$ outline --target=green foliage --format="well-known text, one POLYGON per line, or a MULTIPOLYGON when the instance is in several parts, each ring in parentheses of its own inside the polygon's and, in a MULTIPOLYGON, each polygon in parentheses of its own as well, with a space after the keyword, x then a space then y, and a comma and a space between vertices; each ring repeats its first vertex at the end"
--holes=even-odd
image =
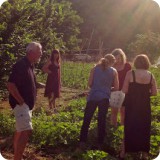
POLYGON ((160 34, 151 32, 147 32, 146 34, 137 34, 134 41, 128 46, 128 53, 132 53, 132 57, 136 55, 141 53, 146 54, 147 54, 150 59, 152 63, 156 62, 158 57, 159 57, 160 53, 160 34))
MULTIPOLYGON (((84 22, 81 26, 81 35, 82 39, 87 39, 88 41, 93 29, 94 32, 91 43, 90 48, 99 48, 99 42, 103 40, 103 48, 107 48, 110 52, 113 48, 120 47, 126 49, 129 43, 133 41, 135 35, 140 34, 146 34, 149 30, 155 33, 160 33, 160 25, 159 18, 160 14, 159 10, 159 6, 154 3, 154 1, 148 0, 132 0, 132 2, 124 0, 119 1, 115 0, 67 0, 73 2, 73 7, 77 10, 79 14, 84 20, 84 22)), ((88 42, 85 47, 86 49, 88 46, 88 42)))
POLYGON ((111 160, 115 159, 108 154, 108 153, 102 151, 94 150, 96 151, 93 150, 89 150, 91 151, 86 151, 88 152, 82 155, 82 159, 87 160, 92 160, 90 159, 95 160, 111 160))
MULTIPOLYGON (((93 63, 74 62, 73 62, 66 61, 62 62, 61 70, 61 74, 62 86, 67 87, 79 89, 87 89, 87 85, 90 71, 91 69, 94 65, 93 63)), ((159 71, 160 73, 160 68, 151 67, 150 70, 153 74, 155 77, 158 87, 160 86, 160 76, 159 71)), ((40 71, 38 71, 37 77, 38 81, 45 83, 46 81, 46 76, 48 76, 40 71)))
MULTIPOLYGON (((67 87, 77 89, 84 90, 88 89, 88 81, 89 75, 91 68, 95 65, 92 63, 74 62, 63 61, 61 65, 61 77, 62 85, 63 87, 67 87)), ((36 70, 36 73, 37 81, 45 83, 46 82, 47 74, 42 73, 42 71, 40 70, 36 70)))
POLYGON ((156 80, 158 88, 159 86, 160 88, 160 76, 159 71, 160 73, 160 67, 151 67, 150 70, 154 76, 156 80))
MULTIPOLYGON (((63 108, 57 113, 52 115, 48 115, 48 114, 43 107, 38 111, 33 112, 33 134, 31 139, 31 143, 39 149, 48 152, 48 148, 53 150, 61 148, 61 154, 55 154, 54 156, 55 160, 57 158, 63 159, 64 158, 69 159, 71 158, 80 160, 83 159, 87 160, 91 159, 100 160, 114 160, 117 158, 114 156, 118 155, 119 150, 123 137, 123 127, 119 125, 115 129, 110 123, 110 108, 107 118, 107 126, 106 130, 107 136, 106 136, 104 148, 107 148, 107 152, 102 151, 98 150, 87 150, 87 152, 83 152, 77 153, 75 152, 79 137, 80 130, 82 123, 84 112, 84 107, 86 103, 85 98, 71 100, 69 104, 63 108)), ((160 125, 159 120, 160 102, 159 98, 155 99, 155 97, 152 101, 152 113, 151 144, 151 148, 150 152, 151 158, 156 157, 158 154, 160 142, 160 125), (158 102, 154 103, 154 101, 155 100, 158 102), (153 106, 156 104, 157 106, 153 106)), ((12 114, 6 112, 2 112, 4 113, 0 113, 0 136, 4 137, 13 134, 15 121, 12 114)), ((92 146, 96 143, 97 131, 97 121, 96 123, 97 115, 97 111, 93 118, 91 123, 88 137, 89 142, 88 145, 92 146)), ((127 159, 131 159, 136 158, 137 160, 140 156, 138 152, 135 154, 127 154, 127 159)))
POLYGON ((0 9, 0 59, 1 59, 0 66, 4 65, 0 69, 0 89, 5 88, 4 81, 6 80, 11 68, 15 61, 25 55, 25 49, 27 44, 32 41, 38 41, 42 44, 44 52, 42 59, 38 67, 41 68, 43 63, 54 48, 58 48, 63 52, 69 49, 78 49, 78 44, 80 40, 78 39, 79 29, 78 27, 82 20, 72 8, 71 3, 66 1, 52 1, 48 0, 44 1, 34 0, 36 1, 26 0, 17 0, 15 1, 8 1, 1 6, 0 9))
MULTIPOLYGON (((151 148, 150 152, 153 157, 157 157, 159 154, 160 138, 160 136, 158 135, 153 136, 152 134, 151 138, 150 142, 151 140, 151 148)), ((159 131, 158 133, 160 133, 159 131)), ((160 128, 160 125, 159 126, 160 128)))
POLYGON ((160 94, 158 94, 158 95, 151 98, 151 102, 152 106, 151 110, 152 112, 152 117, 151 132, 151 148, 150 153, 154 156, 152 157, 156 157, 159 153, 160 139, 160 94))
POLYGON ((12 65, 15 61, 15 59, 14 55, 10 54, 11 53, 7 50, 9 50, 14 46, 11 44, 12 45, 8 44, 3 44, 5 45, 0 44, 0 57, 1 61, 0 62, 0 66, 4 66, 2 67, 0 67, 0 90, 3 90, 4 93, 5 89, 5 85, 7 80, 7 77, 10 71, 12 65))
POLYGON ((107 122, 108 126, 107 124, 107 130, 106 143, 107 147, 111 149, 111 150, 115 150, 116 152, 117 155, 122 142, 124 131, 123 132, 124 127, 122 126, 118 126, 117 128, 113 127, 110 123, 110 119, 109 118, 107 122))
MULTIPOLYGON (((79 140, 78 139, 78 138, 81 125, 80 120, 81 118, 82 120, 83 113, 79 111, 79 108, 81 108, 82 104, 78 106, 71 103, 68 107, 66 105, 66 108, 70 107, 70 110, 65 110, 52 116, 48 116, 44 111, 45 110, 41 110, 43 111, 35 115, 33 119, 34 133, 32 137, 32 142, 36 144, 37 144, 38 147, 45 146, 54 146, 62 144, 62 145, 66 145, 74 143, 79 140)), ((80 100, 81 103, 84 100, 80 100)))
POLYGON ((12 114, 11 114, 7 112, 1 112, 0 115, 0 135, 3 136, 8 137, 6 136, 12 135, 14 131, 14 127, 15 121, 12 114))
POLYGON ((80 126, 78 123, 64 122, 54 122, 54 119, 52 119, 48 117, 46 117, 45 121, 39 118, 36 118, 36 121, 33 120, 34 129, 34 133, 32 137, 32 142, 36 144, 37 144, 38 147, 45 146, 45 147, 50 146, 54 146, 62 144, 65 145, 72 143, 72 141, 76 141, 78 136, 80 126))
POLYGON ((93 64, 87 63, 80 63, 68 62, 64 62, 62 65, 62 82, 63 86, 75 88, 82 89, 87 89, 87 85, 90 71, 93 66, 93 64))

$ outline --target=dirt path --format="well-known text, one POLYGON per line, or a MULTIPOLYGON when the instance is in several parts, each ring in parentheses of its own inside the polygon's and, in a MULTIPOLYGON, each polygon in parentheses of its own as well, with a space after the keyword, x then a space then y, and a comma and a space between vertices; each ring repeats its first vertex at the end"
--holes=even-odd
MULTIPOLYGON (((58 99, 56 101, 57 106, 66 106, 70 101, 70 100, 80 97, 78 96, 83 96, 83 91, 76 89, 69 88, 63 87, 61 91, 61 97, 58 99)), ((38 89, 37 96, 37 98, 35 108, 44 107, 48 108, 46 107, 48 107, 48 101, 46 97, 44 97, 44 89, 38 89)), ((8 101, 0 101, 0 112, 2 112, 2 111, 7 109, 8 111, 10 108, 8 101)))

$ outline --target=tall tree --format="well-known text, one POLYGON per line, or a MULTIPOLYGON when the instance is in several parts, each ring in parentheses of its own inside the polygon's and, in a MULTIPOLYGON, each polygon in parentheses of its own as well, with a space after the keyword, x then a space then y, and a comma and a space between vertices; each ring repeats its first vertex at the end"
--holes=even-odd
POLYGON ((44 52, 40 66, 43 62, 43 58, 50 54, 50 52, 53 48, 57 48, 64 51, 69 50, 73 48, 78 48, 78 44, 80 40, 78 38, 79 30, 78 25, 82 22, 81 18, 77 15, 76 11, 73 10, 70 2, 63 1, 43 0, 9 0, 0 7, 0 57, 3 61, 0 62, 0 64, 2 63, 4 67, 0 68, 1 78, 6 76, 10 70, 10 66, 15 62, 15 60, 20 58, 24 55, 26 46, 28 42, 34 41, 38 41, 42 44, 43 48, 46 52, 44 52))
POLYGON ((142 54, 147 54, 150 59, 152 63, 155 63, 159 57, 160 53, 160 34, 155 33, 151 32, 147 32, 149 33, 141 34, 137 34, 135 37, 134 41, 128 45, 128 53, 130 53, 129 58, 133 58, 136 55, 142 53, 140 54, 144 53, 142 54))

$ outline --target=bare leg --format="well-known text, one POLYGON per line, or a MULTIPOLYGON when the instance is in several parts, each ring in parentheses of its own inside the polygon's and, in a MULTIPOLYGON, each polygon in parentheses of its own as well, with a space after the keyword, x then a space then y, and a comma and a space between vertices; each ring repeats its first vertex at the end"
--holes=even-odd
POLYGON ((125 156, 125 149, 124 138, 122 141, 120 154, 120 156, 119 154, 120 158, 124 158, 125 156))
POLYGON ((49 109, 52 109, 53 107, 52 103, 52 99, 50 98, 48 98, 49 104, 49 109))
POLYGON ((56 112, 56 105, 55 100, 57 99, 53 98, 52 100, 53 112, 56 112))
POLYGON ((31 134, 33 132, 30 130, 26 130, 28 131, 17 132, 15 133, 14 142, 14 160, 21 160, 23 155, 24 150, 31 134))
POLYGON ((125 107, 121 107, 120 110, 120 117, 121 125, 124 125, 125 112, 125 107))
POLYGON ((16 152, 17 148, 17 142, 20 136, 21 132, 15 132, 14 137, 14 154, 16 152))
POLYGON ((117 120, 118 112, 118 108, 111 107, 111 124, 115 126, 117 126, 117 120))
POLYGON ((53 92, 50 99, 50 100, 52 107, 52 108, 55 112, 56 109, 56 106, 55 101, 56 99, 53 92))
POLYGON ((55 105, 55 99, 53 95, 52 98, 50 100, 53 110, 56 106, 55 105))
POLYGON ((149 154, 146 152, 142 152, 142 157, 141 158, 145 160, 148 160, 149 158, 149 154))
POLYGON ((53 103, 54 95, 52 92, 50 97, 48 97, 49 101, 49 108, 51 109, 55 108, 54 107, 53 103))
POLYGON ((57 99, 53 98, 49 100, 49 108, 54 111, 56 111, 56 105, 55 100, 57 99))
POLYGON ((55 98, 53 98, 52 103, 54 109, 56 109, 55 100, 55 98))

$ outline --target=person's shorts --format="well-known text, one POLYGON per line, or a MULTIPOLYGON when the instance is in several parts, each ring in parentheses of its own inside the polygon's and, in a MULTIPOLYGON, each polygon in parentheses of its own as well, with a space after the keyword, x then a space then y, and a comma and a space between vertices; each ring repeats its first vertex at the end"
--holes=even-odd
POLYGON ((15 116, 16 122, 16 126, 15 124, 16 128, 16 131, 19 132, 27 130, 31 130, 33 129, 31 119, 32 115, 32 111, 30 110, 29 109, 28 105, 24 103, 22 106, 18 105, 17 104, 13 111, 15 116))

